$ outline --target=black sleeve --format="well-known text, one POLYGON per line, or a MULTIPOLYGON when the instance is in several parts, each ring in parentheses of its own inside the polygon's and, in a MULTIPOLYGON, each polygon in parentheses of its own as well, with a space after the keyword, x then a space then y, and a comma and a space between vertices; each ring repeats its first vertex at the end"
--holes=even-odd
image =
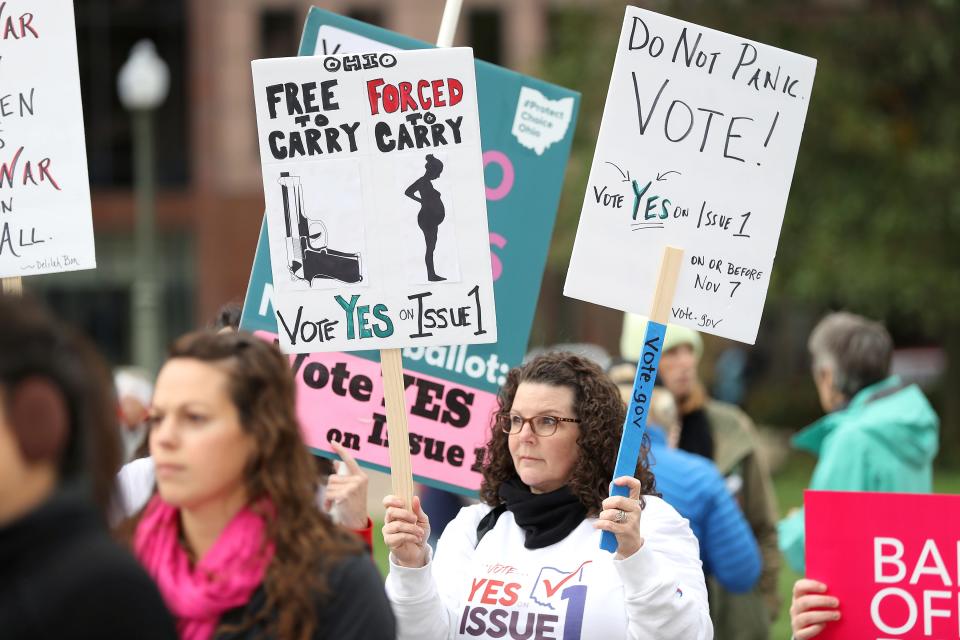
POLYGON ((140 640, 176 640, 177 636, 175 625, 163 602, 157 587, 132 556, 108 542, 99 542, 87 549, 90 553, 84 557, 75 557, 61 565, 58 572, 60 584, 58 603, 53 608, 58 614, 49 621, 50 637, 105 640, 136 638, 140 640))
POLYGON ((318 608, 318 628, 315 638, 319 640, 392 640, 396 639, 396 624, 392 610, 384 590, 382 577, 368 556, 350 556, 332 571, 329 580, 331 598, 318 608))

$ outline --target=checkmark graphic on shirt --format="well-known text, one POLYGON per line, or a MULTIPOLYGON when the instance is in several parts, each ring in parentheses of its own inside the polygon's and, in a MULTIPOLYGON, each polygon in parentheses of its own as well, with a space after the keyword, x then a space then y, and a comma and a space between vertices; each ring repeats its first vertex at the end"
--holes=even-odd
POLYGON ((530 596, 533 601, 541 605, 553 609, 553 605, 549 602, 563 587, 575 577, 579 579, 585 566, 593 561, 589 560, 584 562, 572 571, 567 571, 553 567, 543 567, 535 583, 533 591, 530 596), (542 592, 540 588, 541 583, 543 587, 542 592))
POLYGON ((551 597, 567 582, 581 571, 584 566, 592 561, 589 560, 584 562, 576 569, 568 574, 553 587, 548 579, 544 578, 543 581, 547 596, 551 597))

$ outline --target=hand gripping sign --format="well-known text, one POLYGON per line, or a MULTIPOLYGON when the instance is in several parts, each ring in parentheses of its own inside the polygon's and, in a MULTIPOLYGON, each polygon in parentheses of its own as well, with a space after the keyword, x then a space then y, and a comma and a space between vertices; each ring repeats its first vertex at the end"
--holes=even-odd
POLYGON ((472 51, 461 48, 261 60, 252 62, 276 313, 282 349, 299 353, 380 349, 391 438, 391 464, 395 477, 404 479, 398 495, 412 492, 400 350, 404 347, 496 342, 496 327, 472 51))
MULTIPOLYGON (((565 295, 616 309, 651 316, 617 464, 617 475, 633 475, 667 321, 752 344, 756 337, 817 64, 813 59, 640 9, 627 7, 565 287, 565 295), (609 255, 617 255, 616 268, 610 269, 609 255), (656 300, 656 314, 646 305, 656 300)), ((603 548, 616 549, 613 535, 604 534, 603 548)), ((627 495, 622 487, 613 487, 612 495, 627 495)))

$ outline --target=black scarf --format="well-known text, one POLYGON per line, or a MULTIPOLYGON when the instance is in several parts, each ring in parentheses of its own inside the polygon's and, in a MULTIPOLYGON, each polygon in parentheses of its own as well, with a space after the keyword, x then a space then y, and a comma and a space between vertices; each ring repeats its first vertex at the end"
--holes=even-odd
POLYGON ((536 549, 546 547, 563 540, 585 519, 587 510, 567 486, 548 493, 534 494, 517 477, 500 483, 499 496, 505 503, 506 509, 512 513, 516 522, 525 532, 524 546, 529 549, 536 549))

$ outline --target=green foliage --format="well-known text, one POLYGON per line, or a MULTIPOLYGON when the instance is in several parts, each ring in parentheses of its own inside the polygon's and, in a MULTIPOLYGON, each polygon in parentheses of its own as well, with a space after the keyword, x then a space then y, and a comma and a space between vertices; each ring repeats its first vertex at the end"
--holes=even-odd
POLYGON ((951 323, 960 311, 960 259, 954 245, 960 233, 960 98, 955 67, 959 63, 953 43, 960 20, 956 6, 940 10, 917 3, 902 11, 887 10, 840 16, 810 31, 808 52, 819 59, 817 78, 784 227, 772 291, 804 300, 828 301, 882 317, 893 312, 910 316, 931 331, 951 323))
MULTIPOLYGON (((652 10, 818 59, 818 66, 769 291, 768 308, 820 310, 839 307, 886 321, 902 344, 937 341, 947 349, 948 368, 942 397, 934 397, 943 418, 942 462, 960 460, 960 346, 960 74, 960 3, 956 0, 872 1, 720 0, 713 2, 675 0, 655 3, 652 10)), ((551 21, 552 52, 542 70, 547 79, 582 92, 581 111, 548 265, 554 277, 566 271, 583 199, 623 15, 623 3, 596 1, 589 10, 561 10, 551 21)), ((562 315, 573 307, 568 300, 559 307, 562 315)))
MULTIPOLYGON (((960 253, 955 249, 960 230, 960 87, 957 77, 960 59, 955 43, 960 32, 960 5, 957 1, 876 3, 857 9, 831 8, 830 3, 781 0, 665 3, 653 7, 662 13, 814 57, 818 67, 769 296, 815 306, 843 306, 875 317, 909 316, 931 333, 956 322, 960 309, 960 253)), ((552 54, 544 70, 548 79, 583 93, 582 109, 551 254, 551 266, 564 268, 572 246, 622 19, 622 3, 596 3, 596 10, 566 12, 551 21, 552 54)))
POLYGON ((548 257, 548 268, 565 271, 570 257, 593 155, 614 60, 619 27, 623 17, 623 6, 611 3, 597 3, 597 7, 563 10, 551 14, 549 29, 550 42, 548 60, 545 70, 545 79, 581 92, 580 111, 571 151, 571 156, 563 186, 555 233, 548 257))

